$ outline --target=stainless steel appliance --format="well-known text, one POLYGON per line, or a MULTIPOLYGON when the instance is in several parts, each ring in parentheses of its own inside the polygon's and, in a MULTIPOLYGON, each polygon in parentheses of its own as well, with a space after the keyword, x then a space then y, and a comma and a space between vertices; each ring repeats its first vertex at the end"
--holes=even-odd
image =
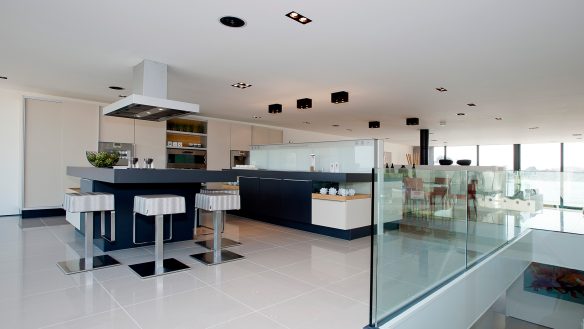
POLYGON ((120 160, 114 165, 119 166, 128 166, 128 160, 133 157, 134 151, 133 144, 129 143, 104 142, 98 142, 98 152, 110 152, 117 151, 120 155, 120 160))
POLYGON ((204 150, 193 150, 171 149, 167 149, 167 168, 195 169, 206 169, 207 152, 204 150))
POLYGON ((230 155, 231 163, 231 168, 233 168, 237 165, 249 165, 249 151, 231 150, 231 157, 230 155))

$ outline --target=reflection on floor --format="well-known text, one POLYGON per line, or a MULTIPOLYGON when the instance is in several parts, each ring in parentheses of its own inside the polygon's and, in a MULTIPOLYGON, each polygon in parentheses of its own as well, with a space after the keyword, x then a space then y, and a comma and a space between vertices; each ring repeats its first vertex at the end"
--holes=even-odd
MULTIPOLYGON (((352 241, 346 241, 231 216, 226 229, 226 236, 241 241, 242 245, 231 250, 247 256, 245 260, 209 267, 195 261, 188 255, 206 250, 190 241, 165 244, 165 256, 177 258, 191 266, 191 270, 152 279, 140 279, 126 266, 103 269, 88 273, 66 276, 56 266, 57 261, 78 258, 83 249, 83 238, 61 218, 30 219, 0 218, 0 319, 2 328, 199 328, 324 328, 363 328, 368 322, 370 239, 366 238, 352 241)), ((150 246, 109 252, 125 265, 152 260, 154 249, 150 246)))

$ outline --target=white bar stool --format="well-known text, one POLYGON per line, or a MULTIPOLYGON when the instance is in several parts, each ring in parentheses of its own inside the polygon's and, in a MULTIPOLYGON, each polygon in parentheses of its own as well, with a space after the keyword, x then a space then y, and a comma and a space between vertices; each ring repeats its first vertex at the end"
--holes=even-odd
MULTIPOLYGON (((239 190, 212 189, 201 189, 200 194, 231 194, 239 196, 239 190)), ((231 239, 225 238, 221 238, 221 248, 229 248, 235 246, 241 245, 241 242, 235 241, 231 239)), ((194 242, 197 244, 208 249, 214 250, 214 240, 202 240, 194 242)), ((195 236, 197 230, 199 219, 199 208, 195 206, 195 218, 194 223, 195 231, 195 236)), ((221 233, 223 233, 225 228, 225 217, 224 215, 221 224, 221 233)), ((231 208, 227 210, 232 210, 231 208)))
POLYGON ((94 256, 93 247, 93 237, 94 233, 93 220, 93 212, 101 212, 101 237, 105 238, 105 211, 111 212, 111 238, 106 240, 111 242, 115 240, 115 219, 114 196, 113 194, 94 192, 85 192, 83 193, 66 193, 64 197, 63 209, 72 213, 80 213, 80 217, 84 222, 85 235, 84 250, 84 258, 76 260, 58 262, 57 265, 62 269, 65 274, 72 274, 102 268, 120 265, 119 261, 108 255, 94 256))
POLYGON ((243 256, 227 250, 222 250, 221 228, 220 227, 222 221, 225 215, 225 210, 235 210, 240 209, 240 199, 239 195, 223 193, 217 193, 209 194, 197 193, 195 200, 195 208, 202 209, 213 212, 214 232, 213 247, 213 251, 205 253, 191 255, 190 256, 207 265, 214 265, 245 258, 243 256))
MULTIPOLYGON (((134 217, 136 213, 146 216, 155 216, 155 260, 148 262, 130 265, 129 266, 132 270, 142 278, 147 278, 179 271, 188 270, 190 267, 173 258, 164 259, 163 243, 164 215, 171 215, 171 220, 173 214, 185 213, 185 201, 184 197, 175 195, 145 195, 134 197, 134 217)), ((135 225, 133 235, 135 236, 135 225)))

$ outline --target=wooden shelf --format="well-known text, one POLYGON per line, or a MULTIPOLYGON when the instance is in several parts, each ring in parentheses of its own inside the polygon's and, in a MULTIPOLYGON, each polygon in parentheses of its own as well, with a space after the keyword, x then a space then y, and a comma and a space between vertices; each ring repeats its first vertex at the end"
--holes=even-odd
POLYGON ((323 200, 336 201, 347 201, 361 199, 366 199, 371 198, 371 195, 367 194, 357 194, 353 196, 348 196, 332 195, 316 193, 312 193, 312 198, 315 199, 323 200))
POLYGON ((206 148, 198 147, 173 147, 167 146, 167 149, 172 149, 189 150, 206 150, 206 148))
POLYGON ((185 132, 182 131, 166 130, 167 134, 185 135, 192 136, 201 136, 205 137, 208 135, 204 133, 185 132))

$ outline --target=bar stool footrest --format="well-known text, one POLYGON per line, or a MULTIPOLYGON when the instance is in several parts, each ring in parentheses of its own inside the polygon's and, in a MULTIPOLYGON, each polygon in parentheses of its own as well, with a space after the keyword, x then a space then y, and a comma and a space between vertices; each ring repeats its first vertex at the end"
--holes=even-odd
POLYGON ((188 270, 191 268, 174 258, 163 259, 163 271, 160 273, 156 273, 155 268, 155 261, 146 262, 137 264, 129 265, 130 269, 143 279, 153 277, 170 273, 188 270))
POLYGON ((235 253, 227 250, 222 250, 219 252, 214 252, 216 251, 191 255, 189 256, 209 266, 233 261, 245 258, 244 256, 235 253))
MULTIPOLYGON (((221 244, 221 248, 223 249, 241 245, 241 242, 236 241, 226 238, 222 238, 221 244)), ((195 242, 196 244, 211 250, 213 250, 213 240, 201 240, 203 241, 199 241, 195 242)))
POLYGON ((84 272, 103 268, 117 266, 122 264, 116 260, 116 259, 108 255, 102 255, 93 257, 93 268, 85 269, 85 258, 67 261, 58 262, 57 265, 66 275, 84 272))

